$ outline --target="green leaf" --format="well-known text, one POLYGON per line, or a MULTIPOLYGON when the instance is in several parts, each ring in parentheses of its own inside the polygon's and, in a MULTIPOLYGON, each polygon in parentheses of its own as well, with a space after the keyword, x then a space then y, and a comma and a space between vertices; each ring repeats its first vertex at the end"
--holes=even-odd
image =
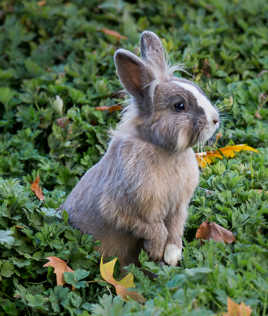
POLYGON ((2 276, 7 278, 11 277, 14 273, 15 269, 14 270, 14 265, 12 265, 9 261, 5 260, 6 261, 0 261, 0 275, 2 275, 2 276))
POLYGON ((91 303, 90 305, 87 301, 86 303, 84 303, 81 307, 87 311, 89 311, 90 313, 91 309, 91 303))
POLYGON ((69 215, 64 209, 61 213, 61 215, 65 224, 67 224, 68 223, 69 215))
POLYGON ((6 314, 7 315, 15 316, 19 315, 19 313, 17 309, 16 303, 11 301, 7 299, 3 300, 0 300, 1 306, 6 314))
POLYGON ((37 77, 43 74, 44 74, 44 70, 37 64, 32 60, 31 59, 27 59, 25 62, 25 66, 27 70, 30 74, 31 75, 35 77, 37 77))
POLYGON ((77 294, 73 292, 70 292, 72 293, 68 293, 70 294, 68 295, 70 299, 70 301, 74 307, 79 308, 82 302, 82 298, 77 294))
POLYGON ((74 273, 75 279, 79 281, 85 278, 89 275, 89 272, 85 270, 81 269, 78 269, 74 271, 74 273))
POLYGON ((83 311, 82 313, 77 316, 90 316, 90 315, 87 311, 83 311))
POLYGON ((12 231, 8 230, 0 230, 0 244, 5 244, 3 243, 10 245, 12 245, 14 242, 14 237, 12 235, 12 231))
POLYGON ((12 90, 8 87, 0 87, 0 102, 4 104, 7 110, 9 108, 7 107, 10 101, 14 96, 15 95, 15 91, 12 90))
POLYGON ((89 272, 85 270, 81 269, 78 269, 73 272, 65 272, 64 275, 64 280, 69 284, 78 289, 79 288, 84 288, 87 286, 87 282, 81 280, 85 278, 89 275, 89 272))
POLYGON ((176 275, 172 278, 172 279, 167 282, 167 287, 170 288, 178 288, 183 286, 187 279, 185 275, 183 274, 178 274, 176 275))
POLYGON ((187 276, 191 276, 191 277, 196 275, 197 274, 206 274, 211 272, 213 271, 209 268, 205 267, 198 267, 200 268, 185 269, 184 272, 187 276))
POLYGON ((36 308, 37 307, 42 307, 43 310, 44 308, 44 304, 46 301, 46 300, 42 295, 38 295, 26 294, 26 298, 29 306, 32 307, 36 308))

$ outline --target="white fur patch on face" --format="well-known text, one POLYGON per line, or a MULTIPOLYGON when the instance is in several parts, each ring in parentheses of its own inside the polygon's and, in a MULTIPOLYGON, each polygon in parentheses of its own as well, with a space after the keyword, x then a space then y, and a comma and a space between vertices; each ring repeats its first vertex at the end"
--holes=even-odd
POLYGON ((198 106, 200 106, 205 111, 207 118, 209 122, 212 120, 215 115, 218 115, 215 109, 211 104, 209 100, 198 90, 195 86, 188 83, 183 82, 175 81, 175 83, 184 89, 187 90, 193 94, 197 101, 198 106))
POLYGON ((176 80, 174 80, 174 84, 175 83, 182 88, 188 91, 196 98, 198 106, 202 108, 205 112, 208 123, 208 126, 204 135, 205 140, 209 139, 213 134, 215 131, 219 126, 219 116, 217 110, 212 106, 210 102, 206 97, 206 96, 201 93, 195 86, 189 83, 183 82, 176 80), (214 123, 215 119, 218 123, 214 123))
POLYGON ((182 249, 177 246, 178 245, 172 244, 167 244, 165 249, 164 256, 164 261, 168 264, 172 266, 176 266, 179 260, 180 262, 182 255, 182 249))
POLYGON ((183 129, 181 130, 180 130, 177 141, 177 150, 181 151, 183 150, 187 147, 188 143, 188 141, 187 130, 183 129))

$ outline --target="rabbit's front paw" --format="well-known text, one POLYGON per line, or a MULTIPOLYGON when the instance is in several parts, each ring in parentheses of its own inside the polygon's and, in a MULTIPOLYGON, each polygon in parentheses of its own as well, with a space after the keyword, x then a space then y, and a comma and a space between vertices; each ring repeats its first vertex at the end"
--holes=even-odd
POLYGON ((180 248, 176 245, 171 243, 166 245, 164 255, 164 261, 168 264, 172 266, 176 266, 179 260, 180 262, 182 255, 182 248, 180 248))
POLYGON ((162 260, 164 251, 164 243, 159 242, 159 240, 145 240, 144 243, 144 247, 145 249, 148 253, 150 258, 155 261, 159 261, 162 260))

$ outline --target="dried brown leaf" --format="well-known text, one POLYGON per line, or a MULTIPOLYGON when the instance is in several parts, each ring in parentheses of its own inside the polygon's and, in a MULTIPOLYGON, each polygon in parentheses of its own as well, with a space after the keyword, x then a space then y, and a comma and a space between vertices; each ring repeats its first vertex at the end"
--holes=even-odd
POLYGON ((70 122, 70 120, 66 117, 60 117, 62 118, 58 118, 56 121, 57 125, 61 127, 61 128, 65 128, 70 122))
POLYGON ((95 108, 95 110, 102 111, 107 111, 111 112, 118 111, 122 109, 122 106, 119 104, 115 104, 117 105, 107 106, 100 106, 95 108))
POLYGON ((24 229, 24 226, 20 225, 19 225, 14 226, 18 229, 24 229))
POLYGON ((196 234, 196 238, 199 239, 208 240, 212 239, 219 242, 231 243, 235 241, 235 238, 231 231, 228 230, 219 225, 214 222, 208 223, 210 222, 204 221, 197 230, 196 234))
POLYGON ((255 192, 259 194, 261 194, 268 195, 268 191, 263 190, 259 189, 252 189, 251 191, 255 192))
POLYGON ((258 119, 262 120, 262 117, 258 110, 255 112, 255 117, 258 119))
POLYGON ((44 200, 44 197, 41 187, 39 186, 40 178, 41 177, 37 176, 33 183, 31 185, 31 189, 35 194, 40 201, 44 200))
POLYGON ((203 62, 203 64, 202 71, 207 78, 210 78, 211 76, 211 68, 209 62, 210 61, 206 58, 203 62))
POLYGON ((219 139, 223 136, 221 132, 218 132, 216 135, 216 143, 217 143, 219 139))
POLYGON ((128 300, 129 298, 134 300, 142 304, 145 303, 146 300, 145 299, 142 295, 134 291, 130 291, 125 287, 122 285, 118 284, 115 286, 117 295, 120 295, 124 300, 128 300))
POLYGON ((101 31, 107 35, 109 35, 117 39, 117 40, 126 39, 127 39, 127 37, 123 35, 122 35, 116 31, 105 28, 102 28, 101 31))
POLYGON ((44 6, 46 3, 46 1, 44 0, 43 1, 39 1, 37 2, 38 6, 44 6))
POLYGON ((238 304, 233 301, 228 297, 227 299, 227 303, 228 309, 227 313, 224 313, 223 316, 250 316, 252 311, 250 307, 246 305, 242 302, 241 304, 238 304))
POLYGON ((59 285, 63 286, 65 283, 63 276, 64 272, 73 272, 73 270, 68 266, 66 262, 61 259, 57 257, 51 256, 53 257, 48 257, 46 258, 50 261, 42 266, 45 267, 49 267, 49 266, 54 268, 54 272, 56 275, 57 286, 58 285, 59 285))

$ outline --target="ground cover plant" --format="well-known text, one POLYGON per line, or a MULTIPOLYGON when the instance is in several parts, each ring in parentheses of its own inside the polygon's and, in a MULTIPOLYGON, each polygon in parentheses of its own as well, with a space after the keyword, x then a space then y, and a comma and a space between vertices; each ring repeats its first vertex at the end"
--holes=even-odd
POLYGON ((252 315, 264 315, 268 314, 267 251, 267 221, 268 199, 267 193, 268 165, 268 111, 267 107, 268 93, 268 3, 264 0, 153 1, 93 0, 55 0, 33 1, 1 0, 0 5, 0 315, 220 315, 227 310, 227 297, 238 303, 243 302, 252 308, 252 315), (139 33, 149 28, 160 36, 173 62, 181 61, 188 72, 182 75, 197 82, 222 112, 221 137, 202 150, 213 150, 227 145, 244 144, 257 148, 258 152, 240 152, 233 158, 217 159, 202 169, 199 186, 189 208, 189 218, 185 233, 183 259, 179 267, 160 266, 150 261, 144 252, 139 256, 142 266, 158 275, 158 279, 150 280, 135 266, 127 267, 135 276, 136 289, 147 301, 143 304, 133 301, 125 302, 115 294, 114 288, 100 278, 100 257, 90 236, 84 235, 69 226, 66 214, 61 215, 56 210, 83 173, 100 159, 107 146, 109 129, 115 126, 120 116, 119 108, 125 104, 113 62, 113 54, 119 46, 136 52, 139 33), (202 242, 194 237, 197 229, 203 221, 214 222, 233 232, 237 241, 228 245, 211 240, 202 242), (52 268, 42 267, 52 255, 62 259, 76 272, 64 276, 66 286, 56 286, 56 278, 52 268), (38 175, 45 200, 39 200, 30 188, 38 175), (112 105, 114 111, 101 111, 112 105))

